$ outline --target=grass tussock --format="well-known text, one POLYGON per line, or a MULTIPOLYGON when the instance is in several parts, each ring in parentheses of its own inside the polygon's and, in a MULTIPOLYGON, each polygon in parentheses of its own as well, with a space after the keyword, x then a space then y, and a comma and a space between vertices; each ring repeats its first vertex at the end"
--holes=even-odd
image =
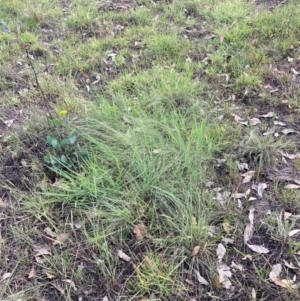
POLYGON ((298 71, 299 4, 297 0, 286 3, 254 3, 242 0, 226 1, 198 0, 176 1, 67 1, 3 0, 0 4, 0 136, 3 142, 0 147, 0 184, 1 231, 0 240, 0 300, 37 300, 212 300, 216 297, 223 300, 298 300, 298 265, 299 245, 295 229, 299 228, 298 127, 298 71), (282 271, 275 280, 271 272, 279 263, 282 271))

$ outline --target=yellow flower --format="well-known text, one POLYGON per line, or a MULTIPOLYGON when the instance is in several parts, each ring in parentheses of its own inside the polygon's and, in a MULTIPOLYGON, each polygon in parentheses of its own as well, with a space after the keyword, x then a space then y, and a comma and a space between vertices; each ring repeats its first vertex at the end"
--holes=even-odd
POLYGON ((66 110, 62 110, 59 112, 59 116, 63 117, 64 116, 69 112, 66 110))

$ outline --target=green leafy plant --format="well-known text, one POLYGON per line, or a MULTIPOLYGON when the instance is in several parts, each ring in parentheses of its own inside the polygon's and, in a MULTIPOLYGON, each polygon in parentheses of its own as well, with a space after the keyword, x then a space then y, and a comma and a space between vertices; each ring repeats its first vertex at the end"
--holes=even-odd
POLYGON ((73 170, 79 167, 81 162, 90 158, 90 156, 85 148, 81 147, 77 140, 77 136, 71 131, 69 131, 69 117, 66 110, 64 110, 59 112, 59 117, 55 118, 49 119, 49 127, 53 131, 46 136, 46 141, 49 146, 48 154, 44 156, 44 160, 49 166, 53 171, 58 171, 62 169, 66 169, 73 170))

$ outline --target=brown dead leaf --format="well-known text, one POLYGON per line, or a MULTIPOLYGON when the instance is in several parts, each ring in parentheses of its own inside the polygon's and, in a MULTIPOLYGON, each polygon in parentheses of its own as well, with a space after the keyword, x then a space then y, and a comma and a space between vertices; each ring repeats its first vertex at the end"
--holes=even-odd
POLYGON ((49 283, 55 288, 63 295, 65 294, 65 292, 63 288, 57 284, 53 282, 49 283))
POLYGON ((31 279, 36 277, 36 273, 35 268, 33 265, 28 275, 28 279, 31 279))
POLYGON ((220 290, 224 288, 223 287, 218 278, 219 277, 214 277, 212 278, 213 284, 213 286, 216 288, 220 290))
POLYGON ((44 255, 48 255, 52 253, 50 253, 51 247, 47 245, 34 245, 33 248, 36 253, 34 256, 37 257, 44 255))
POLYGON ((200 246, 195 246, 192 251, 190 255, 191 257, 195 256, 199 253, 200 249, 200 246))
POLYGON ((291 280, 282 280, 278 278, 276 278, 272 280, 276 285, 281 287, 284 288, 296 289, 297 287, 297 285, 293 284, 293 281, 291 280))
POLYGON ((56 276, 46 270, 45 273, 48 278, 48 279, 52 279, 56 278, 56 276))
POLYGON ((231 227, 228 221, 224 221, 222 224, 222 226, 226 233, 229 234, 231 229, 231 227))
POLYGON ((143 236, 147 234, 147 230, 146 230, 144 225, 142 224, 138 224, 134 226, 134 230, 133 231, 136 236, 136 240, 139 241, 143 239, 143 236))
POLYGON ((152 270, 157 270, 157 268, 153 261, 147 256, 144 257, 146 258, 144 258, 147 263, 152 270))
POLYGON ((242 177, 244 177, 243 182, 244 184, 250 182, 253 177, 255 173, 255 171, 253 170, 251 170, 247 172, 243 174, 242 173, 242 177))
POLYGON ((261 123, 260 119, 258 118, 254 118, 250 119, 250 123, 253 127, 254 126, 261 123))
POLYGON ((64 244, 68 239, 69 238, 69 234, 67 233, 62 233, 58 235, 57 236, 57 241, 56 239, 53 243, 53 245, 61 244, 64 244))
POLYGON ((192 251, 190 255, 192 257, 198 254, 200 250, 200 246, 195 246, 192 251))

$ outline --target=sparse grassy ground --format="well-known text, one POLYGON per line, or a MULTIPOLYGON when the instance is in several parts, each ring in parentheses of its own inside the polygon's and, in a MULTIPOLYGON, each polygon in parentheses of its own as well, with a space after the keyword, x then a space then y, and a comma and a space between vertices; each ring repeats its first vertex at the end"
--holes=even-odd
POLYGON ((246 300, 299 300, 300 250, 299 233, 290 231, 300 228, 299 159, 299 79, 296 74, 300 69, 300 9, 299 0, 279 1, 206 0, 118 1, 62 0, 1 0, 0 5, 0 19, 11 29, 0 28, 0 134, 1 140, 0 209, 0 300, 33 300, 246 300), (59 139, 76 137, 75 143, 67 142, 65 151, 50 146, 48 136, 59 139), (62 168, 55 171, 43 159, 46 154, 59 157, 63 162, 55 163, 62 168), (270 278, 270 272, 275 264, 281 264, 280 285, 270 278), (269 249, 267 254, 257 254, 245 243, 269 249), (220 277, 220 269, 225 266, 230 283, 220 277), (250 222, 254 231, 245 242, 244 236, 250 222), (57 123, 51 127, 48 120, 54 118, 57 123), (78 149, 78 143, 84 151, 85 158, 78 149), (72 158, 76 166, 67 166, 72 158), (251 224, 251 211, 255 218, 251 224))

